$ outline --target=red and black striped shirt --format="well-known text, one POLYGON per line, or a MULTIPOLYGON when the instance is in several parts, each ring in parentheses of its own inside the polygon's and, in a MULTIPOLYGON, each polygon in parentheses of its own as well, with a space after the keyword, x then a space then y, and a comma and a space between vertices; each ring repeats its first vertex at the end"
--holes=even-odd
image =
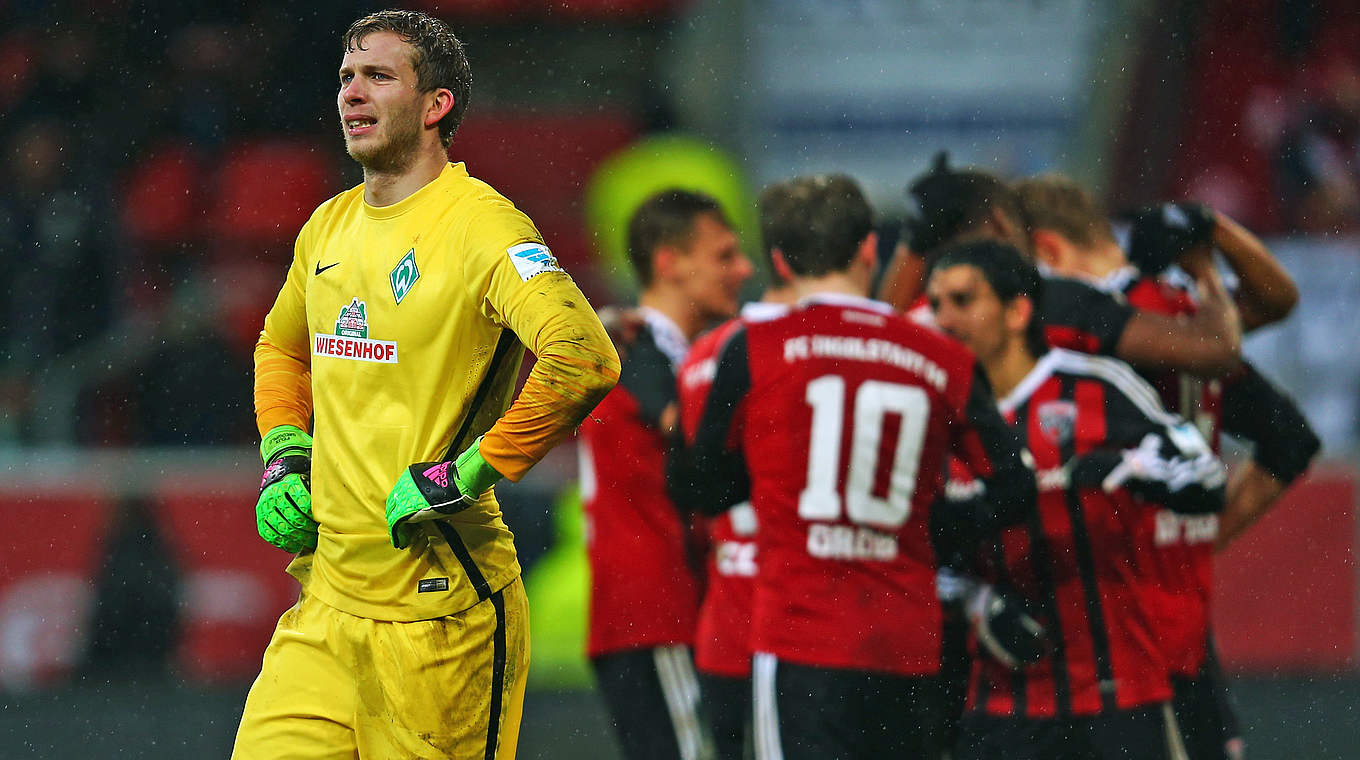
POLYGON ((983 550, 982 573, 988 581, 1023 595, 1050 634, 1051 652, 1036 665, 1018 671, 983 656, 975 659, 969 692, 969 709, 995 715, 1044 718, 1090 715, 1163 701, 1170 697, 1167 660, 1156 640, 1149 604, 1159 582, 1155 545, 1157 513, 1164 507, 1198 511, 1222 504, 1223 472, 1197 432, 1163 410, 1153 389, 1122 362, 1056 349, 1043 356, 1033 370, 1000 405, 1005 416, 1022 431, 1039 473, 1039 507, 1026 524, 1006 529, 983 550), (1157 502, 1126 487, 1074 486, 1067 481, 1065 466, 1079 455, 1137 448, 1151 434, 1166 446, 1165 468, 1140 473, 1141 479, 1164 479, 1157 502))

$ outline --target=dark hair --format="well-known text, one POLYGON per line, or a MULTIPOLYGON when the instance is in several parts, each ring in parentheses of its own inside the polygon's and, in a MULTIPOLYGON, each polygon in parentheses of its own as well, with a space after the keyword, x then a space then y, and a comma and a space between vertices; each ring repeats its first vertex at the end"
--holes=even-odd
POLYGON ((819 175, 797 178, 769 186, 762 192, 759 200, 761 228, 767 252, 778 248, 794 273, 800 276, 817 276, 844 270, 850 265, 859 246, 873 230, 873 212, 857 183, 845 175, 819 175))
POLYGON ((1074 180, 1059 174, 1046 174, 1016 182, 1015 194, 1023 213, 1027 230, 1030 234, 1039 229, 1048 229, 1057 232, 1078 246, 1088 247, 1100 242, 1115 241, 1106 210, 1098 201, 1074 180))
POLYGON ((717 200, 705 194, 681 189, 668 189, 650 197, 635 211, 629 223, 627 253, 643 287, 650 285, 653 277, 652 259, 657 248, 664 245, 686 246, 691 238, 696 218, 703 214, 714 214, 724 225, 731 226, 717 200))
POLYGON ((949 246, 939 251, 931 267, 931 273, 955 266, 970 266, 978 269, 1004 305, 1022 296, 1028 298, 1034 306, 1033 314, 1025 331, 1026 344, 1033 355, 1040 356, 1047 352, 1048 348, 1043 332, 1043 322, 1040 314, 1039 303, 1043 296, 1043 279, 1034 265, 1025 259, 1021 252, 1011 244, 991 240, 976 240, 949 246))
POLYGON ((421 12, 405 10, 383 10, 356 20, 342 36, 342 43, 346 52, 362 48, 362 40, 372 33, 393 32, 413 48, 412 64, 417 77, 417 85, 423 93, 443 88, 450 90, 454 98, 453 106, 438 124, 440 139, 445 148, 449 146, 466 112, 471 93, 472 73, 463 45, 445 22, 421 12))
POLYGON ((938 250, 975 231, 987 222, 994 207, 1000 208, 1019 225, 1024 225, 1024 218, 1013 190, 1004 180, 990 173, 974 169, 956 170, 948 166, 948 153, 942 152, 936 155, 931 170, 913 181, 906 192, 915 202, 918 213, 908 217, 904 225, 903 234, 912 251, 929 262, 938 250))

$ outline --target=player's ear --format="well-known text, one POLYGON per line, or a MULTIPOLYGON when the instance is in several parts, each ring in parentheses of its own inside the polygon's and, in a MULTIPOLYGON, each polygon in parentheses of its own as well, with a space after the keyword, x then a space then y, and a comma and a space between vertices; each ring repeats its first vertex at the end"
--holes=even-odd
POLYGON ((998 206, 992 206, 989 216, 988 222, 1001 240, 1005 242, 1015 241, 1024 234, 1018 222, 998 206))
POLYGON ((864 273, 868 281, 866 285, 866 292, 879 268, 878 251, 878 237, 876 232, 870 231, 866 237, 860 243, 856 251, 854 261, 855 267, 864 273))
POLYGON ((795 279, 796 275, 789 264, 782 251, 778 248, 772 248, 770 252, 770 256, 772 264, 776 273, 783 282, 790 283, 795 279))
POLYGON ((871 273, 876 273, 878 265, 878 237, 877 232, 871 231, 861 242, 856 252, 856 258, 868 266, 871 273))
POLYGON ((1027 296, 1016 296, 1005 307, 1005 318, 1008 331, 1015 333, 1023 333, 1034 316, 1034 302, 1027 296))
POLYGON ((431 95, 431 99, 424 118, 424 127, 433 127, 451 111, 455 103, 455 98, 451 90, 444 88, 437 88, 431 95))
POLYGON ((1031 240, 1036 262, 1045 266, 1055 271, 1062 272, 1067 261, 1065 255, 1067 242, 1060 234, 1048 229, 1040 228, 1031 232, 1031 240))
POLYGON ((660 245, 653 251, 651 266, 653 283, 671 280, 675 278, 677 272, 679 252, 673 245, 660 245))

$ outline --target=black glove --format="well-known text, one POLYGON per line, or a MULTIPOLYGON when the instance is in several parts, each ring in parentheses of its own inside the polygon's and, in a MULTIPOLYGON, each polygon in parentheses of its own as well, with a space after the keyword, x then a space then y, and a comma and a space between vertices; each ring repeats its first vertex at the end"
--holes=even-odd
POLYGON ((1156 276, 1173 264, 1189 249, 1212 242, 1216 221, 1213 210, 1203 204, 1183 202, 1179 203, 1166 203, 1156 206, 1139 209, 1128 215, 1131 226, 1128 256, 1129 261, 1147 275, 1156 276))
POLYGON ((942 602, 961 604, 982 648, 994 658, 1012 669, 1020 669, 1041 659, 1047 648, 1046 630, 1028 611, 1022 600, 991 585, 982 583, 948 568, 942 568, 937 574, 937 592, 942 602))
POLYGON ((1017 669, 1040 660, 1046 649, 1046 630, 1028 612, 1020 598, 1005 594, 991 585, 980 585, 969 599, 965 608, 979 642, 991 656, 1011 668, 1017 669))

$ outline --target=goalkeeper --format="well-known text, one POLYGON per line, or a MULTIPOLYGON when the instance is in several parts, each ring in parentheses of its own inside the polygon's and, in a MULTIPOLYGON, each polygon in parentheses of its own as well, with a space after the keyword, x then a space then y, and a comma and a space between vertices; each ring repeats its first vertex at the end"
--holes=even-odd
POLYGON ((510 758, 515 754, 528 659, 527 604, 515 548, 492 488, 502 478, 517 480, 576 427, 618 379, 619 360, 594 312, 524 213, 446 154, 470 95, 470 72, 461 45, 444 23, 418 12, 384 11, 356 21, 344 36, 337 105, 347 151, 364 168, 364 183, 322 204, 298 235, 294 259, 256 347, 255 403, 265 468, 255 517, 263 540, 296 555, 287 570, 303 585, 300 600, 280 620, 245 706, 234 749, 234 758, 510 758), (538 357, 519 395, 511 402, 525 347, 538 357))

